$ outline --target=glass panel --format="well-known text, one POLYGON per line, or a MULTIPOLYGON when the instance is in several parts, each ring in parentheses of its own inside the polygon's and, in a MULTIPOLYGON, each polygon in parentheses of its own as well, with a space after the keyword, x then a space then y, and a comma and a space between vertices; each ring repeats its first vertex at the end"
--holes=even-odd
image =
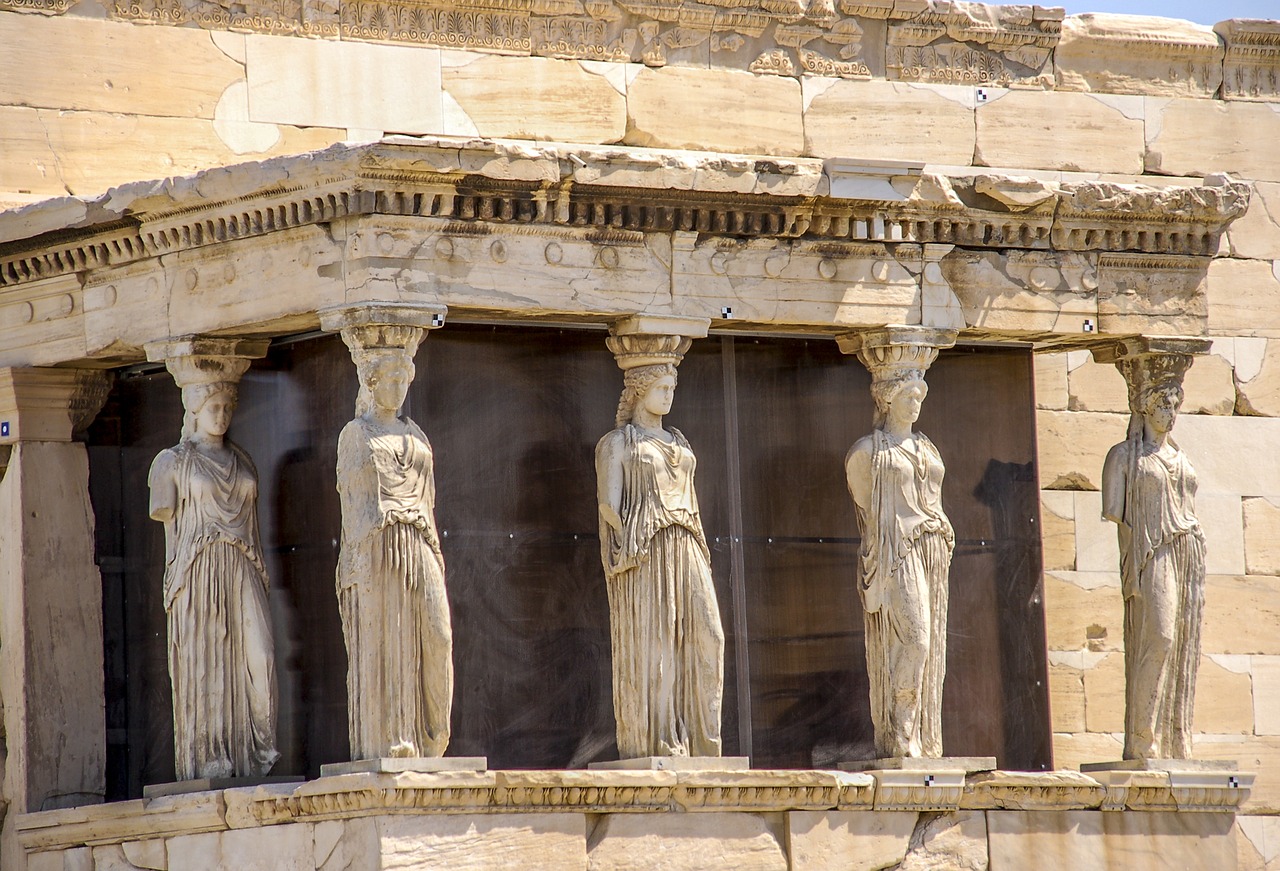
MULTIPOLYGON (((456 679, 451 755, 487 755, 494 768, 573 767, 614 756, 608 617, 595 517, 594 443, 611 428, 622 379, 598 330, 451 325, 424 341, 406 411, 424 427, 436 453, 438 508, 454 628, 456 679)), ((714 339, 697 342, 683 364, 670 424, 684 431, 698 455, 697 484, 726 638, 724 753, 739 754, 739 715, 748 708, 755 766, 825 764, 871 746, 861 616, 851 579, 858 540, 841 466, 848 447, 871 426, 868 375, 827 340, 714 339), (735 542, 731 473, 741 488, 741 541, 735 542), (738 700, 737 667, 750 660, 750 699, 738 700), (729 427, 736 428, 741 466, 729 467, 729 427), (735 583, 746 620, 734 624, 735 583), (726 374, 736 379, 737 391, 726 404, 726 374), (735 546, 742 561, 742 577, 733 578, 735 546), (738 651, 744 629, 751 644, 738 651)), ((948 465, 946 505, 961 540, 952 574, 951 640, 946 719, 948 753, 996 753, 1003 765, 1039 767, 1050 760, 1039 571, 1029 354, 985 351, 945 354, 934 370, 921 428, 936 441, 948 465)), ((278 773, 316 776, 321 764, 347 759, 345 652, 333 583, 340 524, 334 472, 337 434, 351 417, 357 388, 354 365, 336 336, 278 344, 247 373, 230 435, 258 464, 263 545, 267 548, 280 696, 278 773)), ((147 518, 147 473, 154 455, 177 442, 182 413, 179 392, 167 372, 121 378, 90 433, 91 486, 104 586, 110 798, 137 797, 143 784, 173 779, 172 730, 161 585, 164 547, 162 526, 147 518)))
MULTIPOLYGON (((871 430, 870 374, 855 360, 841 355, 833 342, 753 339, 736 342, 739 419, 755 766, 823 766, 844 759, 873 757, 861 607, 854 585, 858 532, 842 466, 851 444, 871 430)), ((929 372, 930 391, 918 426, 938 447, 947 466, 943 503, 956 530, 957 546, 951 570, 947 677, 944 689, 944 752, 953 755, 993 755, 1006 767, 1038 768, 1050 766, 1042 613, 1039 596, 1040 570, 1029 353, 980 350, 945 352, 929 372)))

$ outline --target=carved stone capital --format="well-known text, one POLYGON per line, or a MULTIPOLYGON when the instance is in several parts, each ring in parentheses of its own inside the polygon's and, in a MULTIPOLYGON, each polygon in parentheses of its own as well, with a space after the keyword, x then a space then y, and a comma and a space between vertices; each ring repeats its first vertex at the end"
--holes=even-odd
POLYGON ((143 347, 148 360, 154 362, 164 361, 179 388, 218 383, 238 383, 252 360, 264 357, 270 343, 265 339, 219 338, 198 336, 188 336, 148 343, 143 347))
POLYGON ((436 304, 381 302, 371 302, 330 308, 319 312, 322 329, 331 332, 340 332, 356 363, 364 356, 389 352, 402 352, 412 358, 426 332, 443 326, 447 312, 447 306, 436 304))
POLYGON ((1143 395, 1154 389, 1181 388, 1185 374, 1196 356, 1207 354, 1212 346, 1211 339, 1195 337, 1161 336, 1139 336, 1109 342, 1093 347, 1091 351, 1096 362, 1114 364, 1126 380, 1130 411, 1135 415, 1140 415, 1143 395))
POLYGON ((873 383, 909 379, 921 379, 940 351, 955 344, 958 331, 951 329, 896 325, 838 335, 837 341, 841 351, 846 354, 855 354, 872 374, 873 383))
POLYGON ((61 368, 24 367, 0 369, 0 444, 11 444, 21 441, 71 442, 74 435, 89 425, 104 403, 111 383, 111 374, 96 370, 61 368))
POLYGON ((664 364, 679 365, 692 343, 692 339, 706 337, 711 319, 645 314, 636 314, 622 319, 611 325, 607 345, 621 369, 626 370, 642 366, 664 364))

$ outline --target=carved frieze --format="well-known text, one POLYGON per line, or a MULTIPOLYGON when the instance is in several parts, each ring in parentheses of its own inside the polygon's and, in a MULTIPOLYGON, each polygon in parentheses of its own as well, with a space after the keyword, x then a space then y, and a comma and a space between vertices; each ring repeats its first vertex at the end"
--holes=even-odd
POLYGON ((1218 23, 1213 29, 1225 41, 1225 56, 1223 64, 1222 95, 1223 99, 1270 101, 1280 100, 1280 21, 1234 19, 1218 23))
POLYGON ((1057 87, 1066 90, 1162 96, 1213 97, 1222 81, 1223 49, 1217 36, 1210 28, 1175 19, 1103 14, 1074 15, 1064 22, 1061 41, 1055 54, 1057 87))
POLYGON ((1052 55, 1061 33, 1062 10, 1027 6, 992 6, 964 3, 931 4, 915 17, 899 22, 901 4, 895 7, 888 31, 886 64, 889 79, 918 82, 1007 87, 1050 87, 1052 83, 1052 55))

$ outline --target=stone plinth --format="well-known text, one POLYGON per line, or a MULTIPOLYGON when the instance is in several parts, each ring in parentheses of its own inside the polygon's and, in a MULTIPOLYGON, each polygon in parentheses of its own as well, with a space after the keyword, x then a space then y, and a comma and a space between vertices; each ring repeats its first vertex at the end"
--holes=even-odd
POLYGON ((839 763, 837 767, 843 771, 863 772, 878 771, 928 772, 945 771, 960 771, 966 774, 994 770, 997 766, 996 757, 941 757, 937 758, 915 757, 892 757, 867 760, 857 760, 839 763))
POLYGON ((329 777, 359 773, 391 773, 414 772, 430 773, 441 772, 482 772, 487 770, 487 757, 381 757, 321 765, 321 777, 329 777))
POLYGON ((306 779, 300 776, 266 776, 262 777, 223 777, 205 778, 148 785, 143 788, 143 799, 151 799, 163 797, 266 785, 301 783, 306 779))
POLYGON ((617 770, 621 771, 628 770, 677 771, 681 772, 694 771, 744 771, 749 769, 749 757, 694 757, 650 756, 601 762, 590 763, 587 768, 600 771, 617 770))

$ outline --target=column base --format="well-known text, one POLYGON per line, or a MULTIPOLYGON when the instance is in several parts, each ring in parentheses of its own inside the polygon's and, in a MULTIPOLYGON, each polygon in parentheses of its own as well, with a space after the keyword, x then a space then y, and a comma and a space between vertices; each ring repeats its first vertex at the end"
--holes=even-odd
POLYGON ((487 757, 379 757, 339 763, 321 765, 321 777, 327 777, 358 773, 398 773, 409 772, 428 773, 451 772, 482 772, 487 770, 487 757))
POLYGON ((201 792, 277 784, 300 783, 306 780, 301 776, 263 776, 259 777, 222 777, 204 778, 148 785, 143 787, 143 798, 147 799, 201 792))
POLYGON ((984 771, 995 770, 997 766, 995 757, 890 757, 868 760, 856 760, 838 763, 837 768, 843 771, 859 772, 870 771, 916 771, 923 772, 946 771, 961 771, 967 774, 984 771))
POLYGON ((1082 773, 1110 771, 1152 771, 1175 772, 1233 772, 1239 770, 1236 761, 1177 759, 1135 759, 1088 763, 1083 763, 1078 767, 1082 773))
POLYGON ((589 763, 588 770, 655 770, 678 771, 740 771, 749 770, 749 757, 691 757, 669 756, 648 756, 610 761, 589 763))

